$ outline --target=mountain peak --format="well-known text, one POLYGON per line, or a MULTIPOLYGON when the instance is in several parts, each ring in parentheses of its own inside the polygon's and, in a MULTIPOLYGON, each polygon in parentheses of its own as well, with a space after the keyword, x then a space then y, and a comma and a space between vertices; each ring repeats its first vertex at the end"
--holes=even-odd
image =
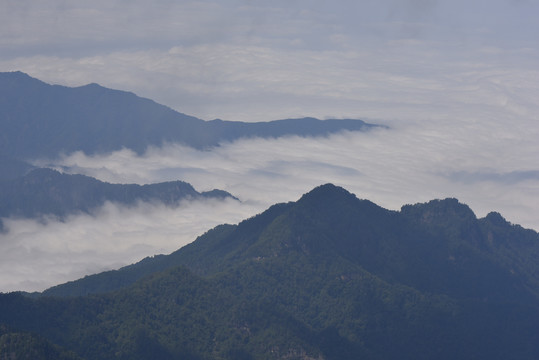
POLYGON ((360 199, 354 194, 343 188, 330 183, 326 183, 317 187, 302 196, 296 203, 298 209, 303 209, 306 211, 316 210, 314 211, 320 215, 320 221, 342 221, 338 218, 346 217, 347 218, 355 214, 364 218, 368 218, 380 216, 384 217, 391 212, 368 200, 360 199))
POLYGON ((326 183, 315 188, 302 196, 298 201, 300 203, 304 202, 321 201, 321 202, 329 200, 333 201, 338 198, 343 199, 357 200, 357 197, 343 188, 335 185, 331 183, 326 183))
MULTIPOLYGON (((32 86, 32 84, 48 85, 40 80, 32 77, 26 73, 19 71, 14 71, 12 72, 0 72, 0 80, 1 82, 10 86, 22 86, 20 85, 28 86, 32 86)), ((0 91, 2 90, 0 87, 0 91)))
POLYGON ((424 203, 412 205, 405 205, 401 208, 401 212, 405 215, 415 217, 424 223, 444 223, 458 219, 464 220, 465 219, 472 220, 477 218, 469 206, 461 203, 455 198, 446 198, 444 199, 440 199, 432 200, 427 203, 424 203))
POLYGON ((496 212, 489 212, 485 218, 487 220, 493 224, 497 226, 500 226, 505 227, 510 225, 510 224, 500 213, 496 212))
POLYGON ((31 78, 29 75, 23 72, 19 71, 14 71, 10 72, 0 72, 0 76, 3 77, 10 77, 27 78, 31 78))

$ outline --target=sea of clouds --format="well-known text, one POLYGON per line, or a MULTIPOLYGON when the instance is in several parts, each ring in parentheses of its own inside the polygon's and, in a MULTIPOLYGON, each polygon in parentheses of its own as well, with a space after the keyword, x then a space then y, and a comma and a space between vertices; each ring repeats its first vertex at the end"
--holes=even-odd
POLYGON ((91 157, 79 152, 56 159, 41 160, 40 165, 52 166, 68 173, 81 173, 112 183, 151 183, 180 179, 191 183, 200 191, 219 188, 230 192, 241 200, 212 200, 184 202, 177 208, 142 203, 134 207, 125 207, 109 203, 91 215, 74 215, 62 221, 51 218, 43 220, 4 220, 8 232, 0 236, 0 265, 3 275, 0 282, 1 290, 40 290, 60 282, 72 280, 87 274, 122 266, 155 254, 171 252, 190 242, 212 227, 222 223, 235 223, 261 212, 274 203, 293 201, 316 186, 330 182, 345 188, 360 198, 368 199, 386 208, 397 210, 404 204, 423 202, 436 198, 455 197, 472 208, 479 218, 491 211, 498 211, 511 222, 538 229, 539 172, 535 166, 535 151, 518 151, 521 138, 510 140, 503 134, 493 137, 465 135, 471 131, 464 122, 451 125, 444 132, 438 125, 410 124, 365 132, 350 132, 317 138, 247 139, 225 144, 210 150, 201 151, 175 144, 149 149, 142 157, 127 149, 91 157), (519 156, 518 167, 514 160, 515 154, 519 156))

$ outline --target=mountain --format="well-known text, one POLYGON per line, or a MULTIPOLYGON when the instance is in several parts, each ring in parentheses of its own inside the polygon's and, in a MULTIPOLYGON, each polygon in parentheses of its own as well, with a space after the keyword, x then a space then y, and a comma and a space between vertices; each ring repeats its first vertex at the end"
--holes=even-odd
POLYGON ((539 233, 509 223, 497 212, 478 220, 469 207, 454 199, 434 200, 428 203, 403 206, 400 211, 389 211, 331 184, 327 184, 314 189, 295 202, 274 205, 264 212, 236 225, 221 225, 209 231, 192 243, 169 255, 146 259, 142 262, 120 270, 82 279, 78 284, 78 292, 87 285, 95 290, 95 283, 117 282, 115 287, 84 296, 54 296, 52 291, 34 299, 18 293, 0 295, 0 322, 20 331, 36 333, 53 343, 88 359, 484 359, 538 359, 539 353, 539 233))
POLYGON ((20 72, 0 73, 0 155, 24 160, 40 157, 51 157, 80 150, 88 154, 118 150, 125 147, 142 154, 149 145, 159 146, 165 143, 179 143, 200 149, 215 146, 222 142, 248 137, 278 137, 288 135, 311 136, 321 136, 341 131, 365 131, 375 126, 359 120, 319 120, 312 118, 294 119, 257 123, 250 123, 218 120, 204 121, 178 112, 147 99, 141 98, 132 93, 104 88, 95 83, 75 88, 47 84, 20 72))
POLYGON ((134 205, 138 202, 158 202, 170 206, 177 206, 181 200, 207 198, 215 198, 220 199, 228 197, 235 198, 230 194, 221 190, 215 190, 199 193, 190 184, 180 181, 174 181, 147 185, 127 184, 112 184, 100 181, 89 176, 64 174, 52 169, 41 168, 32 170, 25 176, 11 180, 0 181, 0 217, 20 217, 33 218, 45 215, 54 215, 60 218, 73 213, 90 213, 108 201, 124 205, 134 205))

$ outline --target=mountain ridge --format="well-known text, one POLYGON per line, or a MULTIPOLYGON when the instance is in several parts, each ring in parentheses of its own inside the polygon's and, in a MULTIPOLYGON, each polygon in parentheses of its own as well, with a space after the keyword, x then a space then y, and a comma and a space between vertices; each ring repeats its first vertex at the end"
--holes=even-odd
MULTIPOLYGON (((399 211, 386 210, 367 200, 362 200, 342 188, 327 184, 314 189, 296 201, 274 205, 267 210, 236 225, 220 225, 172 254, 155 257, 131 266, 131 270, 141 272, 124 284, 88 295, 46 292, 34 300, 17 293, 0 295, 0 322, 23 331, 32 331, 63 348, 88 359, 168 359, 177 358, 200 359, 430 359, 536 359, 539 353, 539 264, 534 260, 539 251, 539 233, 505 222, 494 214, 478 220, 468 207, 454 199, 435 200, 427 203, 405 206, 399 211)), ((101 284, 114 281, 110 274, 130 274, 120 270, 92 278, 101 284)))
MULTIPOLYGON (((424 204, 406 205, 399 211, 386 210, 368 200, 361 200, 344 189, 331 184, 325 184, 310 191, 295 202, 276 204, 264 212, 241 222, 237 225, 221 225, 201 236, 193 243, 166 256, 161 255, 110 273, 119 275, 134 267, 138 272, 142 267, 165 269, 173 264, 182 263, 200 275, 209 276, 225 269, 226 263, 238 258, 266 258, 284 249, 297 249, 301 252, 326 255, 332 253, 344 258, 362 262, 362 266, 367 270, 378 269, 378 275, 388 281, 396 281, 431 291, 435 290, 427 278, 421 281, 404 279, 406 273, 401 265, 407 262, 407 257, 422 257, 426 259, 437 255, 424 266, 437 266, 439 279, 449 273, 456 277, 464 275, 464 269, 455 274, 454 263, 461 261, 457 252, 463 248, 473 252, 470 257, 480 251, 488 252, 487 246, 494 247, 486 229, 500 223, 497 216, 495 224, 491 223, 492 215, 478 220, 469 207, 451 198, 432 201, 424 204), (259 239, 272 238, 273 232, 280 233, 279 239, 287 239, 286 245, 280 244, 270 245, 259 239), (466 215, 453 217, 452 231, 447 231, 446 213, 456 210, 466 215), (418 221, 425 212, 431 215, 430 224, 418 221), (336 241, 334 248, 328 247, 327 237, 336 241), (283 229, 292 228, 302 234, 286 233, 283 229), (447 238, 456 243, 451 246, 444 244, 447 238), (357 242, 355 235, 361 233, 362 242, 357 242), (326 231, 312 230, 321 228, 330 229, 331 236, 326 231), (421 239, 417 240, 410 234, 420 234, 421 239), (292 225, 289 221, 298 221, 303 225, 292 225), (307 209, 310 218, 306 219, 304 213, 307 209), (306 244, 302 238, 312 239, 306 244), (469 226, 468 221, 473 221, 473 226, 469 226), (285 216, 287 220, 279 220, 285 216)), ((537 233, 505 222, 502 228, 520 232, 537 240, 537 233)), ((433 270, 427 271, 411 264, 410 274, 420 277, 431 276, 433 270)), ((455 284, 453 280, 448 278, 443 286, 462 289, 464 284, 455 284)), ((473 277, 466 290, 473 293, 479 280, 473 277)), ((474 261, 490 263, 489 256, 482 256, 474 261)), ((50 289, 43 292, 47 294, 56 293, 50 289)), ((60 295, 62 285, 55 287, 60 295)), ((535 245, 531 239, 527 243, 535 245)))
POLYGON ((216 190, 201 192, 196 191, 191 184, 179 180, 145 185, 129 184, 110 184, 88 176, 77 174, 71 175, 47 168, 38 168, 31 171, 24 176, 16 179, 0 181, 0 217, 15 217, 34 218, 46 215, 53 215, 61 218, 74 213, 90 213, 108 201, 128 206, 134 205, 138 202, 157 202, 169 206, 178 206, 181 200, 189 200, 209 198, 220 199, 229 198, 239 200, 229 193, 222 190, 216 190))
POLYGON ((150 146, 161 146, 166 143, 178 143, 200 149, 218 146, 221 142, 250 137, 279 137, 288 135, 309 136, 324 136, 341 131, 365 131, 378 126, 353 119, 337 119, 319 120, 314 118, 288 119, 269 122, 253 123, 218 120, 206 121, 181 113, 148 99, 139 97, 130 92, 109 89, 96 84, 91 84, 73 88, 57 85, 51 85, 20 72, 0 73, 0 154, 22 160, 40 157, 52 157, 80 150, 88 154, 108 152, 128 148, 140 154, 150 146))

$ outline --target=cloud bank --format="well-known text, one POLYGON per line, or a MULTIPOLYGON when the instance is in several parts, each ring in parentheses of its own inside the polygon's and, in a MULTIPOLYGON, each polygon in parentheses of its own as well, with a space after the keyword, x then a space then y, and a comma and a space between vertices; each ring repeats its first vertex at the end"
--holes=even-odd
POLYGON ((118 267, 158 253, 169 253, 190 242, 207 230, 220 223, 235 223, 261 212, 274 203, 293 201, 316 186, 330 182, 344 187, 358 196, 373 201, 386 208, 398 210, 402 205, 426 201, 436 198, 455 197, 471 206, 478 216, 484 216, 490 211, 498 211, 510 221, 539 230, 538 213, 539 180, 536 156, 535 133, 509 135, 503 128, 490 130, 487 135, 481 124, 471 124, 463 120, 453 120, 442 127, 438 121, 429 125, 422 122, 393 123, 390 129, 377 129, 367 132, 350 132, 318 138, 247 139, 224 144, 209 151, 201 151, 175 144, 150 149, 141 156, 127 149, 108 154, 89 156, 79 152, 56 159, 43 159, 35 165, 52 166, 66 172, 81 173, 112 183, 149 183, 180 179, 192 183, 199 192, 216 188, 227 190, 242 201, 213 201, 184 203, 177 210, 143 203, 134 208, 121 208, 109 203, 93 216, 83 215, 73 216, 62 222, 51 219, 43 223, 32 220, 6 220, 8 233, 0 235, 2 251, 0 290, 37 290, 87 274, 118 267))
POLYGON ((190 242, 212 227, 222 223, 238 223, 250 210, 250 205, 229 200, 219 200, 185 201, 177 209, 155 204, 141 203, 134 207, 126 207, 108 203, 91 215, 73 215, 62 221, 52 218, 47 218, 40 221, 29 219, 8 219, 3 221, 8 232, 0 235, 0 291, 5 292, 18 290, 41 291, 51 286, 102 271, 114 269, 136 262, 147 256, 171 252, 190 242))
MULTIPOLYGON (((539 229, 538 214, 539 179, 536 158, 536 145, 523 152, 522 142, 532 142, 537 134, 515 137, 502 131, 491 130, 487 136, 479 125, 470 126, 469 122, 455 120, 441 128, 438 122, 427 126, 422 122, 393 125, 392 129, 378 129, 370 132, 344 133, 324 138, 307 138, 291 137, 271 140, 251 139, 225 144, 210 151, 200 151, 173 144, 160 148, 151 148, 142 157, 129 150, 89 157, 79 152, 53 160, 42 160, 41 165, 53 165, 64 171, 89 175, 104 181, 123 183, 143 183, 182 179, 193 184, 201 191, 216 188, 224 189, 239 197, 242 202, 191 203, 176 210, 142 205, 135 209, 119 209, 109 204, 96 217, 76 216, 62 223, 52 221, 43 225, 30 220, 6 222, 12 231, 0 238, 3 243, 16 244, 2 253, 7 257, 2 263, 6 270, 17 271, 11 278, 20 279, 47 277, 48 284, 128 263, 148 255, 170 252, 191 241, 211 227, 220 223, 234 223, 260 212, 274 203, 296 200, 304 193, 321 184, 331 182, 344 187, 358 196, 373 201, 386 208, 398 210, 402 205, 426 201, 436 198, 455 197, 471 206, 479 217, 496 210, 512 222, 539 229), (49 264, 51 273, 42 272, 49 264)), ((31 284, 14 281, 12 286, 43 289, 43 281, 31 284)), ((4 291, 10 284, 4 283, 4 291)))
MULTIPOLYGON (((291 137, 269 140, 251 139, 223 145, 210 151, 200 151, 176 145, 150 149, 141 157, 128 150, 92 157, 77 153, 56 160, 56 166, 62 170, 94 176, 107 182, 155 182, 181 178, 202 190, 221 188, 256 206, 259 211, 276 202, 295 200, 313 187, 328 182, 343 186, 363 198, 367 198, 385 207, 397 209, 404 204, 445 197, 456 197, 467 203, 483 217, 490 210, 499 211, 514 222, 539 229, 539 223, 529 210, 536 207, 533 195, 537 194, 539 183, 536 155, 539 146, 533 144, 537 133, 532 131, 526 136, 506 133, 504 129, 485 131, 480 123, 472 126, 464 120, 454 120, 442 128, 438 122, 428 126, 421 122, 408 122, 404 127, 397 122, 388 130, 382 129, 366 132, 350 132, 323 138, 307 138, 291 137)), ((40 164, 52 164, 49 160, 40 164)))

